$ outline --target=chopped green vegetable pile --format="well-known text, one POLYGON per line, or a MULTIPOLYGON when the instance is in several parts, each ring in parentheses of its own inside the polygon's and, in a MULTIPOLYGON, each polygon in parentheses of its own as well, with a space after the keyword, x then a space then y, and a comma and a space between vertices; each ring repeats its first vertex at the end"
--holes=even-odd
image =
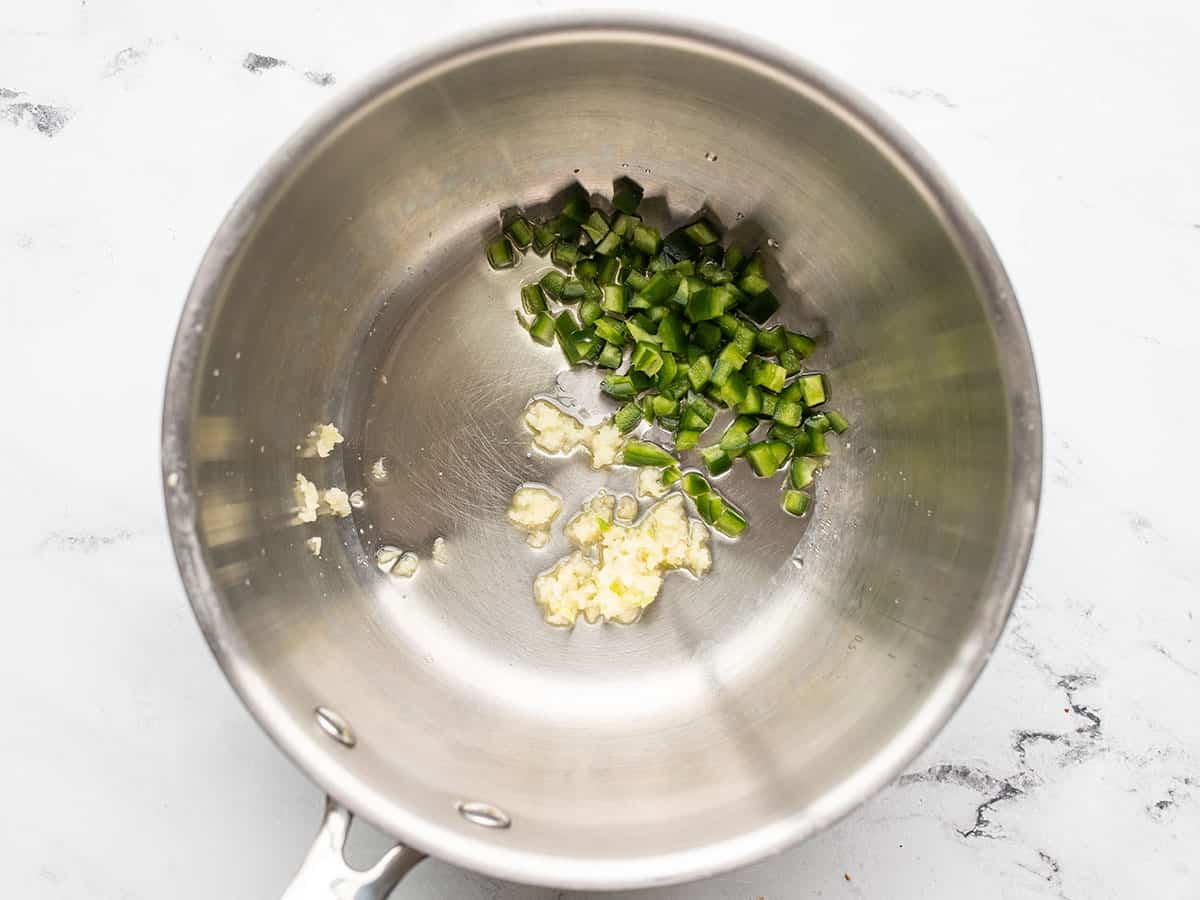
MULTIPOLYGON (((781 507, 792 516, 803 516, 812 501, 808 489, 828 452, 826 432, 845 432, 850 423, 834 409, 817 410, 827 402, 826 377, 804 366, 816 347, 814 339, 778 324, 767 325, 781 306, 765 275, 765 260, 759 251, 748 255, 735 245, 723 247, 717 227, 704 216, 664 236, 636 214, 644 188, 625 176, 613 181, 612 214, 593 208, 584 189, 576 184, 556 217, 536 223, 518 215, 486 246, 487 261, 495 269, 511 268, 526 249, 550 258, 556 268, 521 288, 518 319, 534 340, 547 346, 557 343, 570 365, 593 365, 606 370, 600 389, 623 403, 613 420, 626 435, 646 421, 673 435, 675 454, 697 449, 709 477, 721 476, 743 457, 757 477, 769 477, 786 468, 781 507), (737 415, 719 438, 704 438, 720 407, 737 415), (765 424, 767 433, 756 438, 755 431, 765 424)), ((699 471, 680 472, 676 457, 658 444, 630 438, 622 452, 625 464, 663 468, 663 484, 679 481, 703 520, 730 537, 742 533, 748 522, 699 471)))

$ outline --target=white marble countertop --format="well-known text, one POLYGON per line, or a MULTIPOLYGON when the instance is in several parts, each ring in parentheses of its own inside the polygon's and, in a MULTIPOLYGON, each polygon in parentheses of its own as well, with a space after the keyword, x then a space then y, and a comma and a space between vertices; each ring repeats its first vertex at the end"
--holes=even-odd
MULTIPOLYGON (((761 2, 658 2, 657 6, 763 34, 843 76, 896 116, 948 170, 991 232, 1019 292, 1039 364, 1046 423, 1046 483, 1035 552, 1014 617, 988 670, 950 726, 896 784, 825 834, 778 858, 701 884, 628 895, 648 898, 945 897, 1196 897, 1200 879, 1200 492, 1187 460, 1200 444, 1196 364, 1200 349, 1200 9, 1192 0, 1125 5, 947 2, 800 4, 784 18, 761 2)), ((0 852, 7 896, 36 900, 274 898, 299 862, 317 822, 320 795, 266 739, 226 685, 192 621, 168 543, 157 474, 161 382, 181 302, 199 257, 227 206, 270 151, 335 90, 390 57, 474 24, 564 4, 451 0, 429 5, 319 0, 43 0, 5 5, 0 21, 0 373, 6 386, 1 447, 6 515, 0 522, 4 618, 0 670, 6 690, 0 745, 7 809, 0 852)), ((549 898, 568 895, 504 884, 430 861, 396 892, 406 898, 549 898)))

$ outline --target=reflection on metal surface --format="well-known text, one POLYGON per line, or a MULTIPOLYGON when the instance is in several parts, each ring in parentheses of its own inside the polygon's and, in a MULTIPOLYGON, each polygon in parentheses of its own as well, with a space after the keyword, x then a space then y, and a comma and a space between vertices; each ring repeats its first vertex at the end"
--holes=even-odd
POLYGON ((242 433, 240 424, 235 417, 219 415, 205 415, 197 417, 192 428, 193 458, 196 463, 231 459, 241 453, 242 433))

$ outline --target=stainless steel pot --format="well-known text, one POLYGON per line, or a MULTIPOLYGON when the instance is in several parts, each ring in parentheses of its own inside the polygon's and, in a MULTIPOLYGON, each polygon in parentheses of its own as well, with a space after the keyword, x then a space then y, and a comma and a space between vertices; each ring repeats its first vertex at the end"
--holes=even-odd
POLYGON ((502 878, 570 888, 640 887, 702 877, 759 859, 814 834, 887 784, 944 724, 983 667, 1008 615, 1031 544, 1041 477, 1040 416, 1033 361, 1012 289, 982 229, 920 150, 868 104, 814 69, 759 47, 674 26, 598 20, 503 31, 397 64, 344 95, 278 152, 235 205, 203 261, 182 315, 165 392, 163 477, 176 554, 198 621, 227 677, 270 736, 336 801, 289 897, 380 897, 423 852, 502 878), (594 473, 578 461, 532 457, 518 417, 531 395, 558 387, 600 412, 593 384, 560 372, 560 357, 524 339, 513 321, 515 291, 537 260, 504 275, 487 270, 481 249, 502 208, 545 200, 575 177, 600 193, 618 173, 636 177, 663 222, 706 205, 744 242, 771 241, 776 280, 788 284, 790 320, 822 332, 837 403, 856 425, 835 448, 806 527, 778 511, 776 485, 743 477, 722 486, 753 520, 749 538, 717 547, 715 571, 701 582, 675 581, 637 626, 546 627, 529 595, 533 576, 559 554, 530 552, 502 517, 509 495, 522 480, 551 481, 574 502, 602 485, 628 491, 629 472, 594 473), (295 474, 366 494, 351 518, 298 525, 293 515, 295 474), (370 873, 352 874, 339 855, 351 808, 405 843, 370 873), (381 575, 370 562, 381 543, 417 550, 427 560, 411 583, 381 575), (328 460, 297 452, 311 425, 334 420, 349 438, 328 460), (427 561, 434 537, 447 539, 449 566, 427 561), (378 456, 390 460, 393 477, 377 483, 367 470, 378 456), (324 538, 319 559, 304 544, 312 535, 324 538))

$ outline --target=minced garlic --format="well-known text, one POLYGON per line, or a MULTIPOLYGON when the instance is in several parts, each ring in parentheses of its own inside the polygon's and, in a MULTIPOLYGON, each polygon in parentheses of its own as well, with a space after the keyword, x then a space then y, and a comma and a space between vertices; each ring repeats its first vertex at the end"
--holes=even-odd
POLYGON ((564 532, 579 549, 565 557, 534 581, 534 595, 549 624, 572 625, 580 614, 592 624, 601 619, 630 624, 657 598, 667 571, 686 568, 699 577, 712 567, 707 528, 700 522, 686 517, 682 496, 676 493, 653 506, 639 523, 628 526, 612 521, 613 498, 602 492, 591 499, 568 524, 564 532))
POLYGON ((588 446, 592 459, 592 468, 603 468, 610 467, 617 463, 625 441, 619 429, 609 420, 592 430, 588 446))
POLYGON ((327 458, 337 444, 343 443, 344 439, 337 427, 330 423, 316 427, 310 434, 316 454, 322 458, 327 458))
POLYGON ((300 522, 308 523, 316 521, 318 512, 319 496, 316 486, 302 474, 297 473, 295 479, 295 486, 294 490, 298 506, 297 516, 300 522))
POLYGON ((406 552, 401 554, 394 565, 391 570, 391 575, 401 577, 413 577, 419 566, 419 557, 414 553, 410 552, 406 552))
POLYGON ((615 515, 616 520, 628 523, 636 519, 639 511, 639 507, 636 499, 629 495, 622 495, 616 500, 615 515))
POLYGON ((434 562, 440 565, 446 565, 449 561, 449 556, 444 538, 438 536, 434 541, 432 547, 431 556, 434 562))
POLYGON ((375 557, 377 567, 384 573, 402 577, 410 577, 416 572, 419 565, 419 558, 415 553, 403 551, 396 547, 389 545, 381 546, 376 552, 375 557))
POLYGON ((385 545, 376 550, 375 558, 377 567, 384 573, 390 573, 392 569, 402 554, 402 552, 399 548, 389 545, 385 545))
POLYGON ((613 525, 615 498, 602 490, 586 502, 575 516, 564 526, 564 534, 570 542, 581 549, 585 549, 598 543, 603 534, 613 525))
POLYGON ((548 453, 559 454, 569 454, 581 446, 590 453, 592 467, 599 469, 613 466, 618 462, 625 440, 610 418, 596 427, 587 426, 547 400, 539 399, 529 404, 524 415, 524 422, 532 433, 534 445, 548 453))
POLYGON ((351 506, 348 495, 344 490, 335 487, 327 489, 322 496, 322 502, 329 513, 341 517, 345 517, 351 515, 351 506))
POLYGON ((305 542, 305 544, 310 553, 315 556, 320 556, 322 544, 322 538, 319 536, 309 537, 305 542))
POLYGON ((642 467, 638 473, 636 485, 636 492, 639 497, 660 498, 666 495, 671 488, 662 482, 662 470, 656 468, 642 467))
POLYGON ((533 485, 523 485, 514 493, 507 514, 507 518, 513 526, 527 533, 527 541, 531 547, 543 547, 548 542, 550 526, 560 513, 563 505, 561 499, 544 487, 533 485))

